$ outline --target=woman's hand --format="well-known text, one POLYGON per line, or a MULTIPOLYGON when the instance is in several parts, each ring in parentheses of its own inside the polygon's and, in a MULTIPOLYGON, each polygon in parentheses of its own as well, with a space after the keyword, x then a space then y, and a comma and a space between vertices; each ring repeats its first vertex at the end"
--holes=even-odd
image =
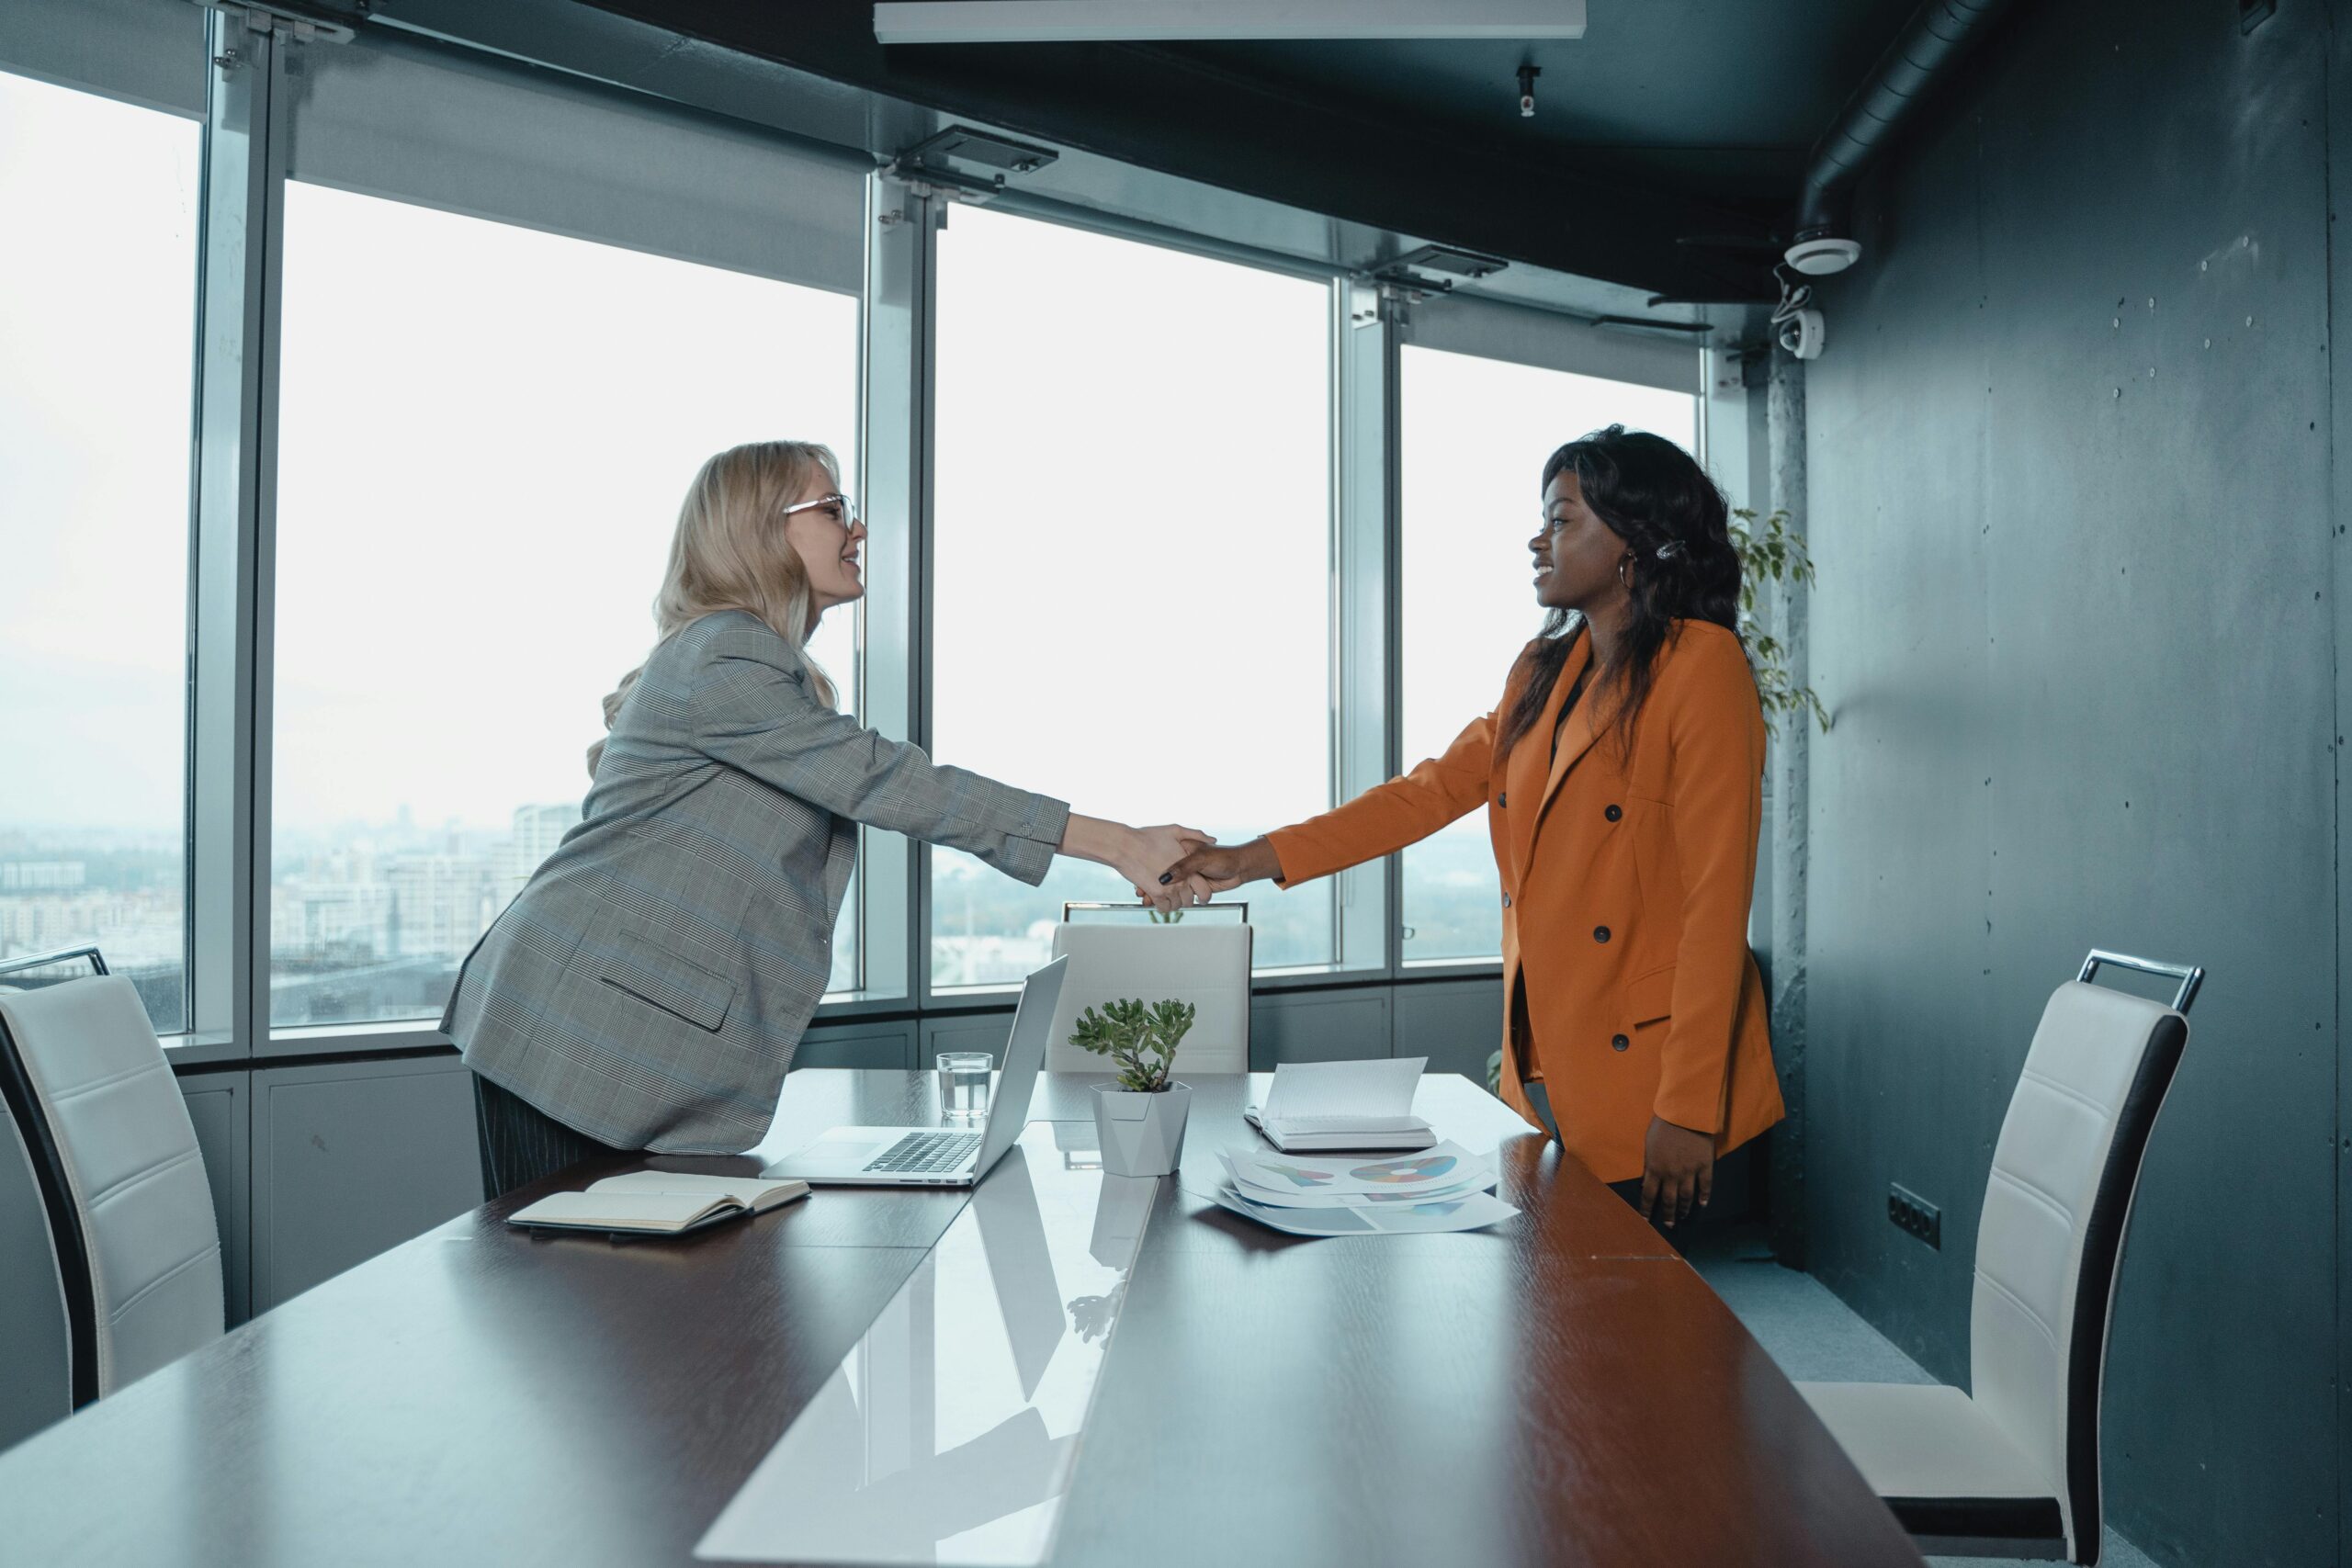
POLYGON ((1223 892, 1250 880, 1280 876, 1281 863, 1267 838, 1261 836, 1234 848, 1215 847, 1214 842, 1195 848, 1167 869, 1166 878, 1172 883, 1188 879, 1196 881, 1211 892, 1223 892))
POLYGON ((1715 1138, 1712 1135, 1688 1129, 1654 1116, 1647 1130, 1640 1212, 1648 1220, 1656 1210, 1660 1224, 1668 1228, 1691 1213, 1694 1204, 1703 1207, 1711 1201, 1715 1138))
POLYGON ((1175 824, 1142 829, 1072 813, 1060 847, 1062 852, 1113 867, 1129 879, 1138 897, 1163 912, 1207 900, 1211 891, 1205 883, 1163 876, 1172 863, 1191 851, 1216 843, 1214 836, 1175 824))
POLYGON ((1129 829, 1135 839, 1125 856, 1114 864, 1130 879, 1137 897, 1162 909, 1179 908, 1207 902, 1213 890, 1204 880, 1169 874, 1171 867, 1187 854, 1216 844, 1214 836, 1182 825, 1169 824, 1129 829))

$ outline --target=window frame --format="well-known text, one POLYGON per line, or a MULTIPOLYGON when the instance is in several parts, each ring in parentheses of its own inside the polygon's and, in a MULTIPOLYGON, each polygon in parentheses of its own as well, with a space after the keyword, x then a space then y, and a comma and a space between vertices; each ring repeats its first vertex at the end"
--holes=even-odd
MULTIPOLYGON (((1405 346, 1678 392, 1693 397, 1698 461, 1708 468, 1712 366, 1711 352, 1696 344, 1600 328, 1555 312, 1463 296, 1447 296, 1397 306, 1398 328, 1387 363, 1390 525, 1396 561, 1401 562, 1403 549, 1402 475, 1403 417, 1401 360, 1405 346)), ((1388 922, 1391 977, 1398 981, 1458 979, 1501 974, 1501 954, 1497 953, 1409 959, 1405 956, 1405 855, 1387 856, 1390 905, 1396 916, 1388 922)), ((1402 754, 1403 602, 1401 581, 1389 606, 1394 661, 1390 709, 1393 776, 1415 761, 1402 754)))
MULTIPOLYGON (((357 43, 296 42, 261 16, 211 11, 206 18, 209 85, 201 206, 191 585, 189 800, 190 1030, 165 1041, 175 1063, 189 1064, 447 1049, 436 1018, 342 1024, 275 1026, 270 1016, 272 832, 277 357, 285 186, 295 173, 290 118, 307 51, 374 49, 586 101, 707 130, 717 123, 635 96, 371 31, 357 43)), ((874 942, 907 926, 904 901, 876 893, 863 856, 854 918, 860 919, 861 1003, 904 1005, 888 977, 894 966, 874 942)), ((861 288, 857 404, 862 442, 870 421, 872 321, 861 288)), ((729 123, 721 134, 808 157, 812 143, 729 123)), ((870 605, 861 607, 857 682, 860 692, 888 693, 865 668, 870 605)), ((561 232, 560 225, 476 209, 468 215, 561 232)), ((870 229, 872 201, 860 174, 858 225, 870 229)), ((857 160, 824 148, 817 158, 844 167, 857 160)), ((851 276, 868 277, 868 257, 859 255, 851 276)), ((629 241, 584 232, 578 237, 612 244, 629 241)), ((861 446, 860 464, 874 471, 870 448, 861 446)), ((866 835, 861 849, 873 850, 885 836, 866 835)))
MULTIPOLYGON (((1385 669, 1387 635, 1381 607, 1387 594, 1386 505, 1377 424, 1364 425, 1364 412, 1378 413, 1388 351, 1386 324, 1374 317, 1373 340, 1356 344, 1354 312, 1369 293, 1342 270, 1238 253, 1233 248, 1054 203, 989 197, 989 204, 1027 220, 1316 282, 1329 291, 1328 420, 1329 652, 1326 671, 1331 806, 1387 777, 1375 760, 1393 705, 1385 669)), ((922 373, 916 380, 921 451, 917 455, 920 536, 917 742, 930 750, 934 739, 931 682, 933 565, 937 235, 958 199, 958 192, 877 175, 877 190, 903 192, 910 217, 921 203, 922 217, 903 226, 922 248, 923 320, 919 330, 922 373)), ((1253 991, 1389 978, 1395 972, 1381 940, 1387 897, 1384 862, 1376 861, 1329 878, 1318 895, 1331 899, 1333 955, 1324 964, 1252 968, 1253 991)), ((913 848, 917 919, 910 931, 909 995, 918 1011, 954 1012, 999 1009, 1020 990, 1017 981, 939 987, 929 977, 933 931, 932 846, 913 848)))
MULTIPOLYGON (((448 1048, 433 1021, 272 1028, 269 928, 278 299, 285 182, 290 177, 290 108, 306 51, 370 48, 457 63, 476 77, 507 73, 534 91, 585 94, 630 112, 850 163, 857 154, 531 65, 363 29, 359 43, 298 42, 262 13, 204 12, 205 89, 192 464, 187 788, 188 1031, 168 1041, 175 1062, 187 1064, 448 1048)), ((1705 392, 1707 355, 1694 345, 1599 330, 1559 312, 1457 295, 1418 299, 1346 270, 1012 190, 991 199, 1024 216, 1315 280, 1329 289, 1330 648, 1328 674, 1331 800, 1337 804, 1401 772, 1401 547, 1399 352, 1408 343, 1620 379, 1697 384, 1702 461, 1716 400, 1705 392)), ((857 690, 865 721, 886 734, 931 742, 937 231, 956 192, 882 171, 863 175, 859 388, 860 494, 870 510, 908 519, 869 547, 868 594, 859 606, 857 690)), ((859 988, 825 998, 818 1022, 1002 1010, 1013 987, 936 989, 929 982, 931 898, 928 852, 897 835, 862 830, 856 897, 859 988)), ((1256 973, 1258 992, 1303 991, 1497 974, 1497 957, 1407 962, 1402 948, 1402 856, 1390 855, 1329 879, 1335 946, 1329 964, 1256 973)), ((178 0, 104 0, 85 10, 59 0, 44 11, 52 32, 102 31, 118 12, 149 30, 180 16, 178 0)))
POLYGON ((209 104, 214 32, 203 13, 158 0, 89 0, 70 7, 24 5, 0 16, 0 70, 60 88, 112 100, 193 123, 199 134, 194 268, 187 283, 196 302, 188 371, 187 501, 185 514, 187 655, 181 678, 186 694, 181 761, 182 1030, 167 1037, 176 1061, 227 1059, 237 1054, 225 1029, 209 1028, 213 1015, 225 1015, 227 953, 224 928, 204 919, 203 897, 218 869, 198 852, 211 801, 200 794, 199 639, 203 595, 200 521, 206 477, 202 464, 206 378, 209 363, 206 307, 216 227, 213 206, 217 119, 209 104))

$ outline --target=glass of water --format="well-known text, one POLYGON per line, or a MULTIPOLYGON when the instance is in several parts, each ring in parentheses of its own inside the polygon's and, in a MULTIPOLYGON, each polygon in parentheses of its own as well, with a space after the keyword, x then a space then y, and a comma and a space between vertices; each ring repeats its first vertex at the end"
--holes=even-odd
POLYGON ((986 1116, 989 1105, 993 1058, 986 1052, 948 1052, 936 1055, 941 1107, 944 1119, 956 1122, 976 1121, 986 1116))

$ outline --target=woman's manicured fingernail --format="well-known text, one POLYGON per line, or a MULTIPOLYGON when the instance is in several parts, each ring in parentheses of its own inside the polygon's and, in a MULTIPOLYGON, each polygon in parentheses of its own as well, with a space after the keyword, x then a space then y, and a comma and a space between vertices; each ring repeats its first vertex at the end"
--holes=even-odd
POLYGON ((1170 883, 1172 878, 1172 873, 1163 873, 1159 879, 1159 883, 1164 886, 1170 883))

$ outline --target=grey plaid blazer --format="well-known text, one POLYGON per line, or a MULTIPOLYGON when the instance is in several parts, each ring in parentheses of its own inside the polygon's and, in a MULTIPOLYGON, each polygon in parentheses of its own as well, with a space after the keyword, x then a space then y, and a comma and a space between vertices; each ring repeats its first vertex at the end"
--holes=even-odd
POLYGON ((732 611, 698 619, 656 648, 617 716, 586 800, 584 814, 466 960, 443 1021, 470 1067, 564 1123, 610 1145, 670 1152, 733 1153, 753 1145, 766 1134, 791 1057, 829 979, 833 931, 852 870, 859 822, 968 852, 1023 882, 1041 882, 1065 830, 1069 807, 930 760, 822 705, 808 689, 808 667, 788 643, 752 615, 732 611))

